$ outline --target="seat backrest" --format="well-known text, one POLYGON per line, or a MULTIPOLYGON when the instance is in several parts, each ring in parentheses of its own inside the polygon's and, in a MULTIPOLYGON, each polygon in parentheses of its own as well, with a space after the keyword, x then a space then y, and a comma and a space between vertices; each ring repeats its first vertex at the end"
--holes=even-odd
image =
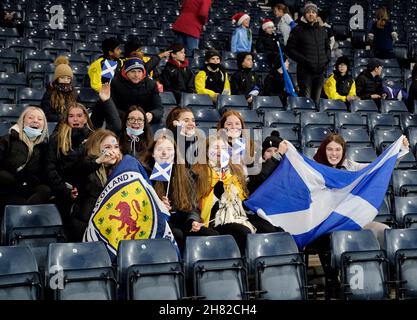
POLYGON ((309 126, 318 126, 328 128, 333 128, 334 126, 334 121, 333 117, 329 115, 325 112, 302 112, 300 120, 300 124, 302 128, 309 126))
POLYGON ((287 100, 287 110, 296 110, 300 109, 307 110, 316 110, 316 107, 314 102, 311 98, 303 97, 299 97, 289 96, 287 100))
POLYGON ((325 99, 321 98, 319 104, 320 112, 330 111, 347 112, 347 107, 345 103, 343 101, 334 99, 325 99))
POLYGON ((404 249, 417 249, 417 229, 385 229, 385 244, 387 255, 391 265, 395 265, 396 251, 404 249))
POLYGON ((392 178, 394 195, 399 196, 407 195, 407 190, 403 189, 411 186, 417 186, 417 170, 395 170, 392 178))
POLYGON ((304 147, 303 149, 303 153, 307 158, 312 159, 313 159, 313 158, 317 152, 318 148, 316 147, 304 147))
POLYGON ((246 98, 242 95, 219 95, 217 102, 217 106, 220 111, 223 108, 231 108, 235 107, 244 108, 249 108, 246 98))
POLYGON ((398 124, 396 118, 391 114, 369 114, 368 118, 368 122, 369 130, 371 131, 375 129, 376 128, 392 128, 399 125, 398 124))
POLYGON ((401 129, 397 128, 392 128, 394 129, 383 129, 374 131, 374 144, 376 149, 381 152, 386 148, 386 146, 394 142, 395 141, 403 134, 401 129))
POLYGON ((252 108, 255 110, 271 109, 282 110, 284 109, 283 105, 279 97, 280 96, 255 96, 253 99, 252 108))
POLYGON ((182 93, 181 100, 181 106, 186 107, 200 106, 213 107, 213 103, 209 95, 207 94, 200 94, 186 93, 182 93))
POLYGON ((370 163, 375 160, 377 156, 374 149, 371 147, 348 147, 346 151, 346 158, 356 162, 363 163, 370 163))
POLYGON ((220 115, 216 109, 200 108, 192 108, 196 123, 206 122, 217 123, 220 119, 220 115))
POLYGON ((338 128, 367 128, 366 124, 365 123, 365 118, 360 115, 361 114, 351 113, 335 113, 335 127, 338 128))
POLYGON ((264 115, 264 125, 267 127, 275 127, 278 125, 288 126, 293 127, 299 127, 299 121, 293 112, 287 111, 266 111, 264 115))
POLYGON ((377 106, 373 100, 354 100, 352 101, 351 102, 351 112, 378 112, 378 110, 377 106))
POLYGON ((417 196, 401 197, 397 196, 396 195, 394 199, 395 205, 396 221, 400 226, 407 227, 407 221, 405 220, 407 215, 412 215, 417 216, 417 196))
POLYGON ((159 93, 159 95, 161 97, 161 101, 163 105, 176 105, 177 103, 174 94, 171 92, 163 92, 159 93))
POLYGON ((417 127, 417 114, 401 114, 400 119, 401 127, 404 131, 412 127, 417 127))
POLYGON ((29 247, 21 246, 0 246, 0 275, 4 275, 24 273, 38 272, 38 268, 37 263, 35 257, 29 247))
POLYGON ((403 101, 395 100, 382 100, 381 103, 381 112, 384 113, 395 113, 393 114, 400 113, 408 113, 409 112, 404 102, 403 101))
POLYGON ((318 147, 327 135, 331 133, 330 129, 318 127, 304 127, 302 130, 301 143, 303 147, 318 147))

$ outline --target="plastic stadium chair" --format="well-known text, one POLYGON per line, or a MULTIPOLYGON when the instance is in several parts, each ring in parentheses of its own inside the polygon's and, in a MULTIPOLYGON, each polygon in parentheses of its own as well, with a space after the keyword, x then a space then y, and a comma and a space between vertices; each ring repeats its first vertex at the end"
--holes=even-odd
POLYGON ((340 130, 339 131, 340 135, 344 138, 348 147, 372 147, 372 142, 371 144, 370 138, 367 131, 363 129, 342 129, 340 130))
POLYGON ((216 109, 200 108, 193 108, 193 112, 195 119, 196 123, 198 126, 211 127, 216 127, 218 122, 220 119, 220 115, 216 109))
POLYGON ((238 108, 240 109, 245 108, 249 109, 248 103, 247 102, 245 96, 241 95, 219 95, 217 102, 217 106, 218 110, 222 110, 224 108, 228 108, 232 109, 234 108, 238 108))
POLYGON ((208 300, 241 300, 246 298, 247 286, 247 280, 244 260, 241 257, 239 249, 234 239, 231 235, 220 235, 222 236, 199 237, 187 237, 184 256, 185 269, 187 279, 193 282, 194 292, 194 296, 201 296, 208 300))
POLYGON ((28 247, 10 246, 0 246, 0 300, 37 300, 41 298, 42 291, 41 278, 34 255, 28 247))
POLYGON ((14 97, 12 97, 12 95, 10 91, 5 88, 0 88, 0 104, 10 104, 14 102, 14 97))
POLYGON ((0 86, 4 88, 7 88, 9 91, 16 92, 16 89, 22 87, 26 87, 26 77, 25 73, 16 73, 12 74, 6 73, 0 73, 0 86))
POLYGON ((396 294, 397 299, 417 298, 417 279, 415 275, 417 271, 417 229, 387 229, 385 232, 385 239, 387 255, 390 262, 390 265, 395 274, 396 294))
POLYGON ((6 135, 9 131, 9 130, 13 125, 12 123, 8 122, 0 122, 0 136, 6 135))
POLYGON ((395 206, 396 220, 400 227, 409 228, 417 228, 417 196, 410 196, 408 197, 394 197, 395 206))
POLYGON ((325 112, 303 112, 300 117, 300 124, 301 128, 310 127, 317 127, 324 128, 332 130, 334 129, 334 118, 327 113, 325 112))
POLYGON ((409 152, 400 158, 399 159, 396 168, 399 169, 415 169, 417 166, 416 159, 413 153, 411 152, 409 152))
POLYGON ((299 252, 296 243, 290 234, 286 232, 280 233, 258 234, 249 234, 247 237, 246 258, 250 274, 255 275, 255 290, 260 293, 262 299, 283 300, 307 300, 306 273, 303 257, 299 252))
POLYGON ((86 87, 81 87, 81 88, 77 90, 78 96, 78 101, 86 107, 91 109, 96 103, 99 99, 99 97, 97 93, 94 89, 86 87))
POLYGON ((394 142, 403 134, 401 129, 397 128, 393 128, 395 129, 382 129, 374 131, 373 135, 374 145, 377 151, 377 152, 382 153, 386 148, 387 147, 394 142))
POLYGON ((369 113, 374 112, 378 112, 378 108, 374 101, 372 100, 352 100, 350 106, 351 112, 365 113, 363 112, 369 113))
POLYGON ((161 98, 162 105, 167 106, 176 106, 177 104, 174 94, 171 92, 160 92, 159 95, 161 98))
POLYGON ((361 116, 360 114, 350 113, 335 113, 335 127, 338 128, 343 128, 354 129, 358 128, 361 129, 366 129, 368 128, 365 122, 366 118, 361 116))
POLYGON ((347 108, 346 104, 342 101, 341 100, 329 99, 325 99, 321 98, 319 104, 319 108, 320 112, 328 112, 332 113, 337 112, 347 112, 347 108))
POLYGON ((297 97, 289 96, 287 99, 287 110, 300 111, 317 111, 314 101, 310 98, 304 97, 297 97))
POLYGON ((369 131, 372 132, 376 129, 391 129, 395 127, 399 127, 398 120, 391 114, 369 114, 368 119, 368 123, 369 131))
POLYGON ((202 107, 214 108, 213 103, 213 102, 208 94, 200 94, 186 93, 182 93, 180 105, 184 107, 190 107, 188 108, 204 106, 202 107))
POLYGON ((397 196, 417 196, 417 170, 394 170, 392 178, 394 195, 397 196))
POLYGON ((370 163, 374 161, 377 157, 375 150, 371 147, 348 147, 346 151, 346 158, 356 162, 363 163, 370 163))
POLYGON ((417 114, 401 114, 400 119, 401 127, 404 132, 408 132, 408 129, 413 127, 417 127, 417 114))
POLYGON ((46 277, 46 282, 49 286, 48 289, 53 290, 53 298, 56 300, 114 300, 117 283, 108 252, 103 242, 99 241, 97 242, 49 244, 46 277), (51 278, 59 275, 60 270, 64 276, 62 287, 57 289, 51 287, 51 278))
POLYGON ((9 122, 16 123, 20 115, 24 110, 26 107, 25 105, 17 104, 0 104, 0 122, 9 122))
MULTIPOLYGON (((263 126, 263 117, 260 115, 254 110, 235 110, 239 112, 245 123, 248 128, 258 128, 263 126)), ((229 108, 225 110, 233 110, 233 108, 229 108)))
POLYGON ((307 158, 312 159, 313 159, 313 158, 317 152, 318 148, 312 147, 307 147, 303 148, 303 153, 307 158))
POLYGON ((0 61, 3 65, 7 66, 11 66, 13 70, 13 72, 17 72, 18 70, 21 57, 20 53, 13 49, 8 49, 0 48, 0 61))
MULTIPOLYGON (((385 65, 382 71, 381 77, 385 79, 388 78, 400 78, 402 77, 402 73, 400 68, 395 68, 389 67, 385 65)), ((390 59, 386 60, 385 60, 386 62, 387 60, 389 64, 390 59)), ((395 62, 395 59, 394 60, 395 62)), ((397 63, 398 65, 398 62, 397 63)))
POLYGON ((416 154, 417 146, 417 127, 409 127, 407 131, 407 135, 409 140, 410 148, 414 154, 415 152, 416 154))
POLYGON ((387 280, 387 261, 384 252, 380 249, 380 245, 371 230, 362 230, 360 231, 336 231, 331 234, 331 262, 332 268, 338 271, 340 275, 341 288, 343 289, 343 294, 345 299, 354 300, 380 300, 386 298, 388 293, 387 280), (359 269, 361 273, 361 283, 364 286, 356 286, 356 278, 358 275, 359 269))
POLYGON ((179 300, 184 296, 185 280, 182 266, 178 257, 177 250, 168 239, 148 239, 146 240, 135 240, 121 241, 118 252, 118 281, 122 292, 125 292, 128 300, 179 300))
POLYGON ((374 219, 374 221, 383 223, 387 225, 392 226, 396 224, 395 216, 391 213, 389 205, 387 196, 385 196, 383 203, 382 203, 380 208, 379 208, 377 216, 374 219))
POLYGON ((17 92, 17 102, 21 104, 28 104, 36 106, 39 106, 42 100, 44 94, 44 90, 37 89, 31 88, 19 88, 17 92))
POLYGON ((280 99, 278 96, 256 96, 253 98, 252 109, 262 111, 270 110, 271 109, 276 111, 281 110, 279 111, 284 111, 284 108, 280 99))
POLYGON ((301 143, 302 147, 319 147, 321 143, 327 135, 328 135, 332 132, 330 130, 325 128, 315 127, 309 128, 311 127, 304 127, 306 128, 302 128, 301 143))
POLYGON ((293 112, 287 111, 266 111, 264 115, 264 126, 267 127, 271 127, 280 128, 287 127, 292 128, 298 131, 300 127, 300 123, 296 116, 295 116, 293 112))
POLYGON ((384 113, 388 113, 397 114, 399 115, 403 113, 407 113, 408 114, 409 112, 406 106, 403 101, 395 100, 382 100, 381 103, 381 112, 384 113))

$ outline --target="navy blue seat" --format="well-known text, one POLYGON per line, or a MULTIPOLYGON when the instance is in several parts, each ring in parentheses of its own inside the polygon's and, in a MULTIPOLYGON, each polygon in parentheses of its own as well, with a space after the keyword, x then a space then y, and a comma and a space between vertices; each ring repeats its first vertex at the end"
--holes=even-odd
MULTIPOLYGON (((254 110, 235 110, 239 112, 245 123, 248 128, 258 128, 263 126, 263 117, 260 115, 254 110)), ((229 108, 226 110, 233 110, 233 108, 229 108)))
POLYGON ((391 213, 390 207, 389 204, 388 196, 385 196, 383 201, 378 211, 377 215, 374 219, 374 221, 383 223, 388 225, 391 226, 395 225, 396 223, 395 215, 391 213))
POLYGON ((392 177, 394 196, 412 196, 417 195, 417 170, 395 170, 392 177))
POLYGON ((0 122, 0 136, 6 135, 9 131, 9 130, 13 125, 12 123, 8 122, 0 122))
POLYGON ((374 131, 373 135, 374 145, 378 153, 382 153, 387 147, 398 139, 403 134, 401 129, 397 128, 392 128, 394 129, 382 129, 374 131))
POLYGON ((254 97, 253 98, 252 109, 261 111, 268 110, 272 109, 276 111, 281 110, 283 112, 284 108, 280 99, 278 96, 256 96, 254 97))
POLYGON ((400 114, 405 113, 409 113, 409 112, 406 106, 403 101, 395 100, 382 100, 381 103, 381 112, 384 113, 400 114))
POLYGON ((204 107, 202 108, 193 108, 193 112, 195 119, 196 123, 198 126, 211 127, 216 127, 219 120, 220 120, 220 116, 219 112, 215 109, 209 109, 204 107))
POLYGON ((338 128, 344 128, 353 129, 360 128, 367 129, 367 126, 365 122, 366 118, 361 116, 360 114, 352 113, 335 113, 335 127, 338 128))
POLYGON ((302 128, 301 143, 302 147, 319 147, 324 138, 332 132, 327 128, 315 127, 309 128, 311 127, 304 127, 306 128, 302 128))
POLYGON ((18 88, 25 87, 27 86, 25 73, 0 73, 0 85, 1 87, 6 88, 10 91, 16 93, 17 89, 18 88))
POLYGON ((319 104, 319 108, 320 112, 327 112, 331 113, 338 112, 347 112, 347 107, 345 103, 343 101, 334 99, 325 99, 321 98, 319 104))
POLYGON ((317 152, 318 148, 316 147, 304 147, 303 149, 303 153, 307 158, 312 159, 313 159, 313 158, 317 152))
POLYGON ((180 106, 192 108, 197 106, 198 107, 203 106, 201 107, 206 107, 213 108, 213 102, 208 94, 200 94, 186 93, 182 93, 180 106))
POLYGON ((35 106, 39 106, 42 100, 44 94, 44 90, 37 89, 31 88, 19 88, 17 92, 17 103, 24 104, 29 104, 35 106))
POLYGON ((272 127, 279 128, 288 127, 292 128, 298 131, 300 127, 300 123, 296 116, 295 116, 293 112, 287 111, 266 111, 264 115, 264 126, 267 127, 272 127))
POLYGON ((401 127, 404 132, 408 132, 408 129, 413 127, 417 127, 417 114, 407 114, 403 113, 400 117, 400 121, 401 127))
POLYGON ((380 128, 386 129, 390 129, 395 127, 399 127, 399 124, 397 119, 391 114, 369 114, 368 119, 368 123, 369 131, 371 132, 375 129, 382 129, 380 128))
POLYGON ((54 243, 49 246, 48 253, 46 275, 46 282, 48 285, 48 289, 52 290, 54 300, 115 300, 117 283, 108 252, 103 242, 99 241, 97 242, 73 243, 54 243), (62 272, 63 279, 57 281, 57 283, 50 281, 52 277, 59 277, 59 272, 62 272), (57 288, 51 287, 51 284, 57 284, 57 288))
POLYGON ((161 98, 162 105, 167 106, 176 106, 177 103, 174 94, 171 92, 163 92, 159 93, 159 95, 161 98))
POLYGON ((346 142, 347 146, 350 147, 372 147, 372 144, 369 136, 367 130, 363 129, 340 129, 339 132, 340 134, 346 142))
POLYGON ((3 122, 9 122, 16 123, 20 115, 24 110, 26 107, 26 105, 16 104, 0 104, 0 121, 3 122))
POLYGON ((374 161, 377 157, 375 150, 371 147, 348 147, 346 151, 346 158, 353 161, 361 163, 370 163, 374 161))
POLYGON ((332 130, 334 129, 334 117, 325 112, 303 112, 300 117, 300 124, 301 128, 310 127, 317 127, 324 128, 332 130))
POLYGON ((395 205, 396 220, 400 227, 409 228, 417 228, 417 196, 399 197, 396 196, 394 199, 395 205))
POLYGON ((42 289, 41 278, 35 257, 28 247, 10 246, 0 246, 0 300, 37 300, 41 298, 42 294, 42 289))
POLYGON ((407 136, 409 140, 410 148, 413 153, 416 153, 417 149, 417 127, 409 127, 407 131, 407 136))
POLYGON ((178 257, 177 250, 168 239, 148 239, 146 240, 135 240, 121 241, 119 245, 118 254, 118 280, 121 290, 129 300, 180 300, 185 294, 184 290, 185 280, 182 266, 178 257))
POLYGON ((298 133, 299 132, 293 129, 295 128, 287 127, 276 128, 272 127, 263 127, 262 130, 262 142, 266 137, 270 136, 272 131, 274 131, 274 130, 279 132, 281 138, 290 141, 298 150, 300 147, 300 143, 298 133))
POLYGON ((77 90, 78 96, 78 101, 86 107, 91 109, 96 103, 99 99, 99 97, 96 91, 91 88, 86 87, 82 87, 77 90))
POLYGON ((387 282, 388 278, 387 273, 388 273, 386 259, 384 252, 380 249, 380 245, 371 230, 363 230, 359 231, 336 231, 331 234, 331 267, 338 272, 340 276, 341 287, 343 291, 344 298, 351 300, 380 300, 386 298, 388 294, 388 289, 387 282), (360 286, 357 279, 358 272, 360 272, 360 286))
POLYGON ((0 104, 4 104, 2 103, 8 104, 13 103, 15 100, 11 92, 5 88, 0 88, 0 104))
POLYGON ((17 72, 19 67, 21 56, 21 54, 14 49, 8 49, 0 48, 0 62, 5 66, 10 66, 13 70, 13 72, 17 72))
POLYGON ((245 108, 249 109, 248 103, 247 102, 245 96, 241 95, 219 95, 217 102, 217 107, 220 111, 224 108, 232 109, 234 108, 238 108, 240 109, 245 108))
POLYGON ((287 110, 300 111, 315 111, 317 110, 314 102, 311 98, 303 97, 297 97, 289 96, 287 99, 287 110))
POLYGON ((184 256, 184 260, 186 276, 193 283, 194 293, 195 296, 201 296, 209 300, 241 300, 246 298, 247 285, 247 281, 244 261, 241 257, 239 249, 235 241, 231 235, 220 235, 222 236, 200 237, 187 237, 184 256))
POLYGON ((374 101, 372 100, 352 100, 350 106, 351 112, 366 113, 378 112, 378 108, 374 101))

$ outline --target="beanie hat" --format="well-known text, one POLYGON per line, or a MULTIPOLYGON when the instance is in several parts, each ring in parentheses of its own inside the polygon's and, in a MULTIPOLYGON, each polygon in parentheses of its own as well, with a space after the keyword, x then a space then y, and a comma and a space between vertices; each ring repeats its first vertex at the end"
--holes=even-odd
POLYGON ((102 51, 104 56, 107 57, 109 51, 113 51, 118 47, 120 46, 120 43, 118 39, 114 37, 110 37, 112 38, 107 38, 103 40, 102 45, 102 51))
POLYGON ((373 58, 369 60, 368 63, 367 67, 368 71, 372 72, 374 69, 380 66, 383 66, 383 64, 379 59, 373 58))
POLYGON ((270 19, 263 19, 262 22, 262 28, 265 32, 266 28, 270 27, 274 27, 274 24, 272 20, 270 19))
POLYGON ((273 130, 269 136, 263 141, 262 146, 262 157, 268 148, 273 147, 279 148, 279 144, 284 140, 280 137, 279 131, 275 130, 273 130))
POLYGON ((236 13, 232 18, 232 22, 233 24, 237 24, 239 27, 243 22, 244 20, 249 19, 250 19, 250 16, 247 14, 243 12, 238 12, 240 13, 236 13))
POLYGON ((347 67, 349 71, 350 63, 349 58, 345 56, 342 56, 337 59, 335 64, 335 68, 338 69, 339 65, 344 64, 347 66, 347 67))
POLYGON ((239 52, 236 57, 237 65, 239 69, 243 69, 242 64, 246 57, 247 56, 249 55, 253 57, 252 53, 248 52, 239 52))
POLYGON ((311 2, 307 2, 304 7, 303 11, 303 15, 304 15, 309 11, 315 11, 313 12, 318 13, 318 9, 317 5, 311 2))
MULTIPOLYGON (((133 52, 137 51, 142 46, 138 38, 136 37, 132 37, 125 43, 124 48, 124 56, 126 57, 130 57, 130 54, 133 52)), ((112 51, 111 49, 110 51, 112 51)))
POLYGON ((127 59, 124 63, 124 70, 126 73, 130 71, 138 69, 143 71, 141 72, 145 72, 145 66, 142 60, 141 60, 137 58, 130 58, 132 59, 127 59))
POLYGON ((211 48, 207 49, 207 50, 205 54, 205 61, 207 61, 211 59, 213 57, 218 56, 221 60, 221 56, 219 52, 220 51, 218 51, 214 48, 211 48))
POLYGON ((66 76, 70 77, 72 80, 73 76, 73 72, 70 66, 69 65, 69 61, 68 57, 64 56, 58 56, 55 61, 54 63, 56 67, 55 69, 53 81, 57 80, 59 77, 66 76))
POLYGON ((182 44, 178 43, 173 43, 175 44, 171 44, 167 49, 167 51, 173 51, 170 53, 176 53, 182 50, 183 48, 184 50, 184 46, 182 44))

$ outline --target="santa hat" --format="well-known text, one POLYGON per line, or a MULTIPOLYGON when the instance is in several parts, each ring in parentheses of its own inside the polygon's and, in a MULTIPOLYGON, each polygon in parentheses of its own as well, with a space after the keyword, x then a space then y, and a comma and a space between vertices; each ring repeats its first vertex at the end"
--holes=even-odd
POLYGON ((244 20, 249 19, 250 19, 250 16, 247 14, 243 12, 238 12, 240 13, 236 13, 232 18, 232 22, 233 24, 237 24, 239 27, 243 22, 244 20))
POLYGON ((270 27, 274 27, 274 24, 272 20, 270 19, 263 19, 262 22, 262 28, 265 32, 266 28, 270 27))

